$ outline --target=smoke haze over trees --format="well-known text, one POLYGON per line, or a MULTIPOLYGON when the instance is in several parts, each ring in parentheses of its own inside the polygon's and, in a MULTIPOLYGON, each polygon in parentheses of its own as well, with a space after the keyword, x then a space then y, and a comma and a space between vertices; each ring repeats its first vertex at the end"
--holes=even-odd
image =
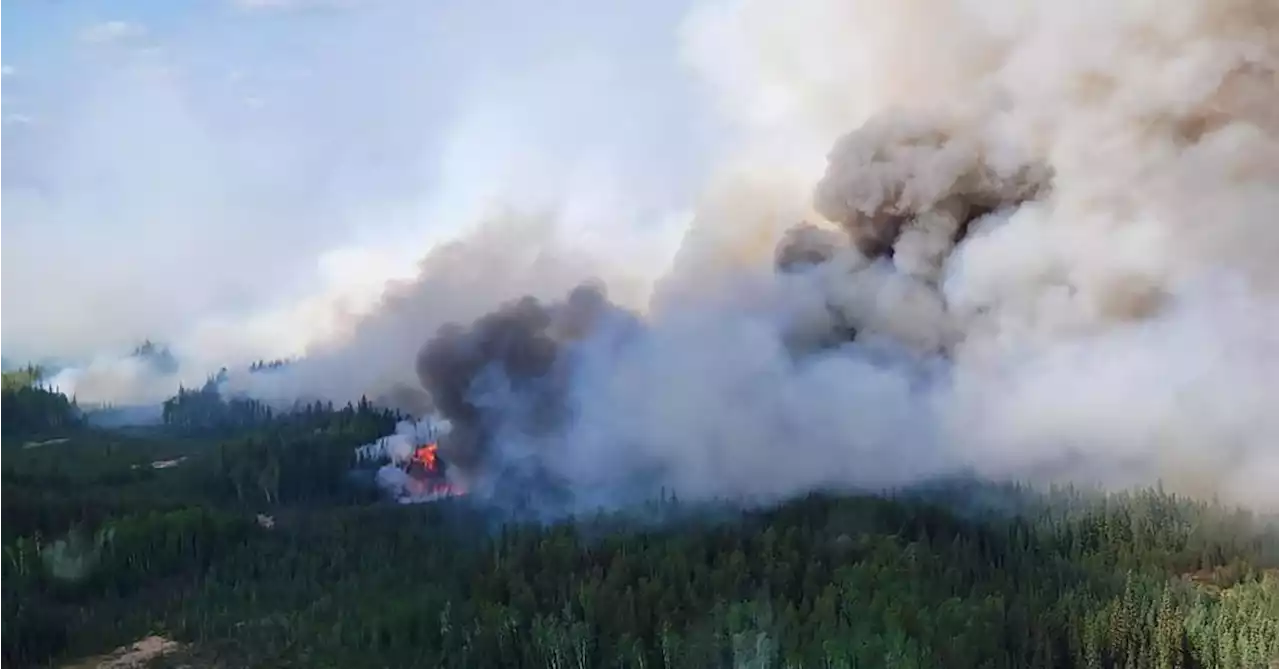
POLYGON ((426 255, 417 279, 389 287, 377 309, 353 321, 348 331, 272 377, 229 378, 228 387, 270 400, 374 398, 419 415, 437 409, 461 428, 445 449, 466 466, 483 459, 526 463, 569 484, 593 506, 636 475, 691 496, 783 495, 832 486, 895 486, 959 472, 1042 482, 1072 480, 1118 487, 1161 480, 1173 490, 1269 507, 1276 485, 1276 155, 1274 6, 1261 2, 1191 3, 1173 17, 1159 8, 1033 6, 1020 13, 929 3, 858 6, 812 0, 783 20, 765 2, 716 2, 690 17, 684 34, 689 60, 728 98, 758 95, 772 84, 788 96, 773 118, 739 117, 740 142, 721 162, 669 268, 644 292, 613 279, 631 268, 580 244, 555 220, 507 217, 426 255), (606 286, 616 301, 595 308, 631 325, 557 333, 555 316, 583 280, 606 286), (900 71, 900 43, 929 45, 900 71), (732 77, 730 60, 745 53, 757 63, 732 77))
POLYGON ((962 0, 709 0, 606 3, 296 1, 177 4, 128 21, 71 3, 14 3, 4 66, 4 259, 3 656, 6 664, 42 667, 161 632, 184 645, 173 663, 185 666, 1049 667, 1211 669, 1265 666, 1277 656, 1278 282, 1277 4, 1267 0, 970 3, 962 0), (59 360, 59 367, 11 369, 9 360, 59 360), (388 482, 429 495, 386 495, 388 482))
MULTIPOLYGON (((784 12, 763 0, 712 0, 611 13, 574 7, 529 18, 541 27, 438 86, 461 97, 442 145, 418 148, 440 158, 426 202, 397 200, 417 183, 382 191, 373 171, 342 171, 305 137, 342 137, 345 147, 389 147, 425 123, 428 95, 403 84, 435 48, 462 59, 476 50, 420 39, 429 19, 479 29, 468 12, 442 17, 408 3, 323 15, 307 37, 428 43, 369 84, 343 68, 332 74, 374 100, 402 102, 406 115, 386 114, 388 136, 329 132, 362 115, 348 105, 291 132, 271 113, 234 125, 221 107, 187 107, 180 92, 210 92, 197 74, 163 70, 122 42, 113 53, 143 59, 88 71, 72 96, 100 103, 103 119, 151 118, 157 140, 149 162, 127 162, 110 184, 89 185, 93 166, 120 156, 122 129, 86 122, 39 165, 45 178, 61 165, 84 165, 73 177, 51 179, 51 200, 17 198, 26 240, 96 209, 113 221, 175 220, 203 235, 215 221, 262 231, 242 272, 192 261, 192 246, 138 260, 93 292, 68 292, 84 309, 15 308, 0 343, 9 356, 36 343, 87 359, 50 380, 85 404, 158 404, 227 365, 223 394, 283 407, 320 400, 342 404, 364 398, 420 417, 435 408, 466 415, 456 439, 491 441, 582 491, 610 491, 636 475, 691 495, 788 495, 827 486, 893 486, 951 473, 1124 485, 1162 480, 1172 488, 1271 508, 1277 422, 1265 395, 1276 376, 1274 225, 1278 120, 1263 101, 1275 97, 1275 9, 1260 0, 1192 1, 1173 13, 1138 5, 1059 6, 804 0, 784 12), (419 355, 431 339, 527 299, 556 304, 586 280, 600 284, 633 327, 577 336, 534 385, 528 371, 463 352, 424 380, 419 355), (319 217, 292 173, 321 184, 326 174, 351 187, 319 217), (283 241, 344 267, 330 278, 298 279, 283 241), (609 64, 596 70, 557 50, 559 60, 523 60, 559 36, 609 64), (155 276, 181 266, 193 288, 179 296, 133 288, 170 283, 155 276), (369 245, 337 232, 356 221, 387 220, 369 245), (76 338, 91 330, 117 352, 97 357, 76 338), (247 374, 252 362, 283 357, 295 362, 266 374, 247 374), (280 137, 257 154, 229 138, 280 137), (143 335, 171 345, 123 357, 143 335), (268 305, 255 292, 277 283, 293 287, 268 305), (504 71, 530 73, 527 87, 496 76, 504 71), (92 313, 108 326, 78 326, 92 313)), ((16 281, 44 291, 69 287, 63 276, 15 257, 7 267, 47 278, 16 281)), ((293 106, 325 97, 312 87, 281 85, 293 106)), ((499 12, 483 35, 506 35, 513 19, 499 12)), ((59 271, 98 266, 77 250, 59 271)), ((308 51, 294 65, 335 63, 308 51)), ((457 445, 458 459, 490 447, 457 445)))

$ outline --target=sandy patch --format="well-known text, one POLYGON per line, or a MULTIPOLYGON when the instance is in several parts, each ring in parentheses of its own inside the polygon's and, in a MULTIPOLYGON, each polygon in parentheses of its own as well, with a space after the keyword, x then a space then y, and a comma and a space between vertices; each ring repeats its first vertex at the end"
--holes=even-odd
POLYGON ((69 438, 56 438, 40 441, 34 441, 26 442, 23 446, 24 449, 28 449, 51 445, 61 444, 69 441, 69 438))
POLYGON ((153 635, 144 638, 131 645, 121 647, 106 655, 88 659, 69 666, 64 669, 132 669, 145 666, 149 662, 157 658, 175 651, 182 646, 178 643, 160 636, 153 635))
POLYGON ((148 466, 153 469, 157 470, 175 467, 179 464, 187 459, 187 456, 182 456, 175 459, 153 461, 148 465, 132 464, 130 469, 139 469, 144 466, 148 466))

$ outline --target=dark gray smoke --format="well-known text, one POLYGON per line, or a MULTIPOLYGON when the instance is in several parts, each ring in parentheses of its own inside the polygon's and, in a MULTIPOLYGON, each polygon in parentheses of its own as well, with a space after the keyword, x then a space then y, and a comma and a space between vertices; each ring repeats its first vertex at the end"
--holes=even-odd
POLYGON ((417 282, 356 327, 352 343, 313 365, 309 390, 328 377, 360 390, 406 381, 413 353, 430 336, 416 370, 437 409, 457 425, 456 443, 440 446, 478 479, 511 481, 509 470, 566 482, 582 504, 624 502, 623 484, 638 475, 690 497, 791 495, 828 486, 895 487, 966 470, 988 477, 1125 486, 1161 481, 1169 490, 1274 508, 1276 484, 1276 4, 1193 0, 1173 14, 1162 6, 1127 7, 1047 3, 1008 14, 962 3, 884 3, 868 8, 837 0, 798 0, 802 10, 779 12, 777 2, 737 0, 707 16, 692 56, 712 67, 754 132, 707 187, 671 265, 653 284, 639 325, 613 330, 610 321, 635 322, 592 291, 569 300, 546 302, 615 263, 585 261, 569 272, 564 250, 582 250, 578 241, 538 254, 539 233, 515 237, 516 225, 469 243, 449 263, 430 262, 417 282), (924 45, 904 61, 902 43, 924 45))
MULTIPOLYGON (((562 428, 571 417, 566 398, 571 383, 574 345, 597 334, 621 335, 638 323, 631 314, 610 302, 601 286, 590 283, 575 288, 563 301, 546 304, 530 296, 506 304, 466 326, 451 324, 441 327, 419 352, 416 370, 438 413, 452 422, 453 430, 441 445, 444 456, 469 479, 485 476, 486 465, 493 465, 502 443, 527 444, 542 443, 562 428)), ((541 476, 540 453, 525 453, 526 475, 541 476)), ((504 465, 523 458, 505 457, 504 465)))

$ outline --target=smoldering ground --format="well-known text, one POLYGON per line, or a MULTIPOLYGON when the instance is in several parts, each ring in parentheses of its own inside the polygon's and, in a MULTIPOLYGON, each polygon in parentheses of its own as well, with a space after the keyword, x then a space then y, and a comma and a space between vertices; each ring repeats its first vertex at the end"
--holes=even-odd
MULTIPOLYGON (((1175 10, 1144 3, 1028 4, 1016 10, 945 2, 867 3, 804 2, 783 16, 767 2, 718 3, 692 23, 693 57, 743 113, 744 137, 688 230, 683 246, 647 304, 620 309, 592 290, 561 298, 581 278, 604 275, 607 263, 582 262, 574 273, 541 255, 559 285, 535 280, 535 300, 524 300, 499 263, 465 263, 466 279, 425 275, 394 316, 377 312, 327 358, 328 369, 361 369, 382 340, 400 353, 388 366, 405 384, 411 370, 437 410, 460 427, 445 450, 477 480, 514 468, 560 483, 585 505, 618 503, 635 479, 688 497, 783 496, 822 487, 903 485, 960 471, 1037 482, 1067 480, 1116 487, 1161 482, 1171 490, 1273 508, 1277 480, 1277 237, 1276 6, 1256 0, 1182 2, 1175 10), (827 142, 826 164, 813 171, 804 152, 816 136, 827 142), (439 317, 440 304, 476 309, 469 317, 439 317), (570 319, 575 299, 603 318, 570 319), (756 59, 745 71, 728 53, 756 59), (926 44, 908 59, 901 44, 926 44)), ((460 245, 458 253, 492 258, 492 245, 460 245)))

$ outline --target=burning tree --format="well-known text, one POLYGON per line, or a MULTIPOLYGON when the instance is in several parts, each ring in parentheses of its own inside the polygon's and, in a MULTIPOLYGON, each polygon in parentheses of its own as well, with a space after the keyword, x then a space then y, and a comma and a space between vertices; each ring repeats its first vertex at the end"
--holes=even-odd
POLYGON ((434 500, 464 493, 464 487, 451 476, 451 471, 439 451, 439 438, 449 432, 448 421, 437 421, 429 417, 418 421, 403 421, 397 425, 394 433, 358 448, 356 452, 357 460, 364 461, 372 460, 383 463, 376 475, 376 483, 399 501, 408 503, 434 500))
POLYGON ((438 454, 438 444, 433 442, 418 447, 406 467, 406 472, 413 483, 409 489, 414 497, 437 497, 461 494, 461 488, 450 483, 446 475, 445 464, 438 454))

